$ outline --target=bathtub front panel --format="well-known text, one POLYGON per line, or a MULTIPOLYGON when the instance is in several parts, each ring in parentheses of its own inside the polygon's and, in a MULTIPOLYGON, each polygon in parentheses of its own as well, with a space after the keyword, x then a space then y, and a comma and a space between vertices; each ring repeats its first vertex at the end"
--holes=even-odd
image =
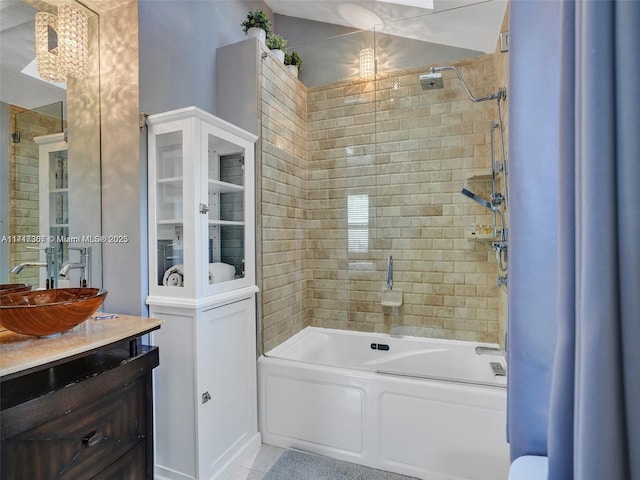
POLYGON ((438 384, 429 392, 429 396, 422 395, 409 385, 405 393, 383 392, 380 396, 380 457, 385 470, 401 469, 412 475, 431 478, 482 479, 507 479, 509 467, 509 450, 506 442, 505 409, 506 397, 503 391, 486 390, 478 393, 478 387, 446 386, 443 390, 438 384))
POLYGON ((350 454, 361 454, 363 449, 362 438, 362 419, 363 401, 365 393, 362 389, 330 382, 322 383, 303 378, 289 378, 275 374, 266 374, 263 383, 265 403, 263 412, 265 433, 272 437, 278 437, 282 440, 291 439, 341 451, 350 454))

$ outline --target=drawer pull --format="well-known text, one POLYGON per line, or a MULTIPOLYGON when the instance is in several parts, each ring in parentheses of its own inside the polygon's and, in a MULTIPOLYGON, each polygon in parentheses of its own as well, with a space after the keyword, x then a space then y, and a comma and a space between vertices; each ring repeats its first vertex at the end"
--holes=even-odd
POLYGON ((94 431, 84 437, 82 441, 83 444, 89 447, 95 446, 97 444, 103 439, 103 432, 101 431, 98 432, 94 431))

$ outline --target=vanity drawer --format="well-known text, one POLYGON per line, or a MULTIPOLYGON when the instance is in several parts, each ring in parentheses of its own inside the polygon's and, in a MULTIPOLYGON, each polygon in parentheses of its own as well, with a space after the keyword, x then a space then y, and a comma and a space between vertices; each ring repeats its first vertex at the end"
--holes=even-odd
POLYGON ((149 466, 152 455, 151 369, 158 363, 157 349, 146 353, 120 367, 11 408, 2 411, 2 459, 1 479, 36 478, 40 480, 55 479, 128 478, 134 479, 151 478, 149 466))

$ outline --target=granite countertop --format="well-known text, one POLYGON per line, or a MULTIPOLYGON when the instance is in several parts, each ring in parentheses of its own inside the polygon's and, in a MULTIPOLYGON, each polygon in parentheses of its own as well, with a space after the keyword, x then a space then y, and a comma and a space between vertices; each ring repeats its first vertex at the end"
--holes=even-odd
MULTIPOLYGON (((0 377, 61 360, 65 358, 84 353, 121 340, 138 336, 159 328, 163 321, 158 319, 124 315, 118 315, 113 318, 108 318, 97 320, 92 317, 76 327, 66 332, 48 337, 36 337, 18 334, 7 330, 0 330, 0 377)), ((102 312, 98 312, 96 316, 101 317, 110 316, 102 312)))

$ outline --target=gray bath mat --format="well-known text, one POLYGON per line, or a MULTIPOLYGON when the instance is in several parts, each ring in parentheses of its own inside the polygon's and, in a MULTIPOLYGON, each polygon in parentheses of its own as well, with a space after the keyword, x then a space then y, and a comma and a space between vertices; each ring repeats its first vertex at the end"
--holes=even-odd
POLYGON ((294 450, 286 450, 274 464, 262 480, 418 480, 414 478, 374 469, 355 464, 333 459, 327 457, 294 450))

